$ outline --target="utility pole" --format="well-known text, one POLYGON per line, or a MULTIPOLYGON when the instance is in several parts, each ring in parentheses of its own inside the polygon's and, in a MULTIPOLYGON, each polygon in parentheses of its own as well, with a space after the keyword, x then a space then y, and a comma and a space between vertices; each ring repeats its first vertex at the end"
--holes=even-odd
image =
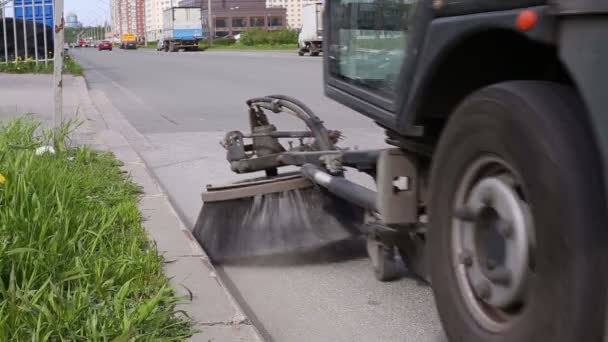
POLYGON ((213 41, 214 29, 212 12, 211 5, 212 0, 208 0, 208 32, 208 39, 209 47, 213 47, 213 41))
POLYGON ((63 80, 62 75, 63 69, 64 45, 64 27, 65 23, 64 18, 64 0, 55 0, 53 8, 53 20, 55 28, 53 61, 54 65, 54 76, 53 74, 54 84, 53 88, 54 92, 54 107, 53 111, 54 121, 54 136, 55 144, 59 143, 59 134, 63 120, 63 80))

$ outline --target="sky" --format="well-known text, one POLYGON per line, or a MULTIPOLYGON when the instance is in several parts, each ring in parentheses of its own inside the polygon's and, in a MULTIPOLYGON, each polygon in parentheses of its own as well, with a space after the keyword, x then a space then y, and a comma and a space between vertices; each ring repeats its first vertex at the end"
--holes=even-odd
POLYGON ((73 12, 78 16, 78 20, 86 26, 101 24, 105 21, 110 21, 110 0, 65 0, 64 7, 64 11, 66 15, 71 12, 73 12))

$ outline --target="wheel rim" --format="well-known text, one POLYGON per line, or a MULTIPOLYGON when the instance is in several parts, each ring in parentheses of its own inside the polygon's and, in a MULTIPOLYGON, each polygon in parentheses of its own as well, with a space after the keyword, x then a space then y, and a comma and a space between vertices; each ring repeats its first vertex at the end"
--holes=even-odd
POLYGON ((503 331, 520 316, 526 305, 526 294, 534 263, 533 256, 535 241, 532 215, 526 202, 520 179, 506 162, 495 156, 485 155, 474 161, 466 171, 459 185, 454 204, 454 217, 452 221, 452 258, 459 289, 468 309, 477 322, 486 329, 495 332, 503 331))

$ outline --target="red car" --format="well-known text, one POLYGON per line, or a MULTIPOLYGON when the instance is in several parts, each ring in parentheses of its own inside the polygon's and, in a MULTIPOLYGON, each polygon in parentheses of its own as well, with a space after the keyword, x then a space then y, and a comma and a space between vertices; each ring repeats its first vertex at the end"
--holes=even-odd
POLYGON ((103 42, 99 44, 98 49, 99 51, 106 50, 112 51, 112 45, 111 43, 107 41, 103 41, 103 42))

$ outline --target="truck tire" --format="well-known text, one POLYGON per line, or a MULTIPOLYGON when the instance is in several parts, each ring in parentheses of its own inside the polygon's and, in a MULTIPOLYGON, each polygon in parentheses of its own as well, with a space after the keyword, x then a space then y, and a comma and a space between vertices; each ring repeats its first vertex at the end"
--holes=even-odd
POLYGON ((310 56, 319 56, 319 52, 317 47, 314 43, 310 43, 308 47, 309 48, 309 52, 310 56))
POLYGON ((606 206, 602 168, 598 151, 583 113, 585 108, 572 89, 555 83, 530 81, 514 81, 491 86, 472 94, 457 109, 444 129, 433 162, 431 177, 430 222, 428 236, 431 279, 439 314, 451 342, 517 342, 550 341, 555 342, 600 341, 604 330, 607 281, 606 252, 608 248, 606 206))
POLYGON ((176 48, 174 43, 172 41, 169 45, 169 48, 170 52, 178 52, 178 49, 176 48))
POLYGON ((321 52, 321 48, 317 43, 313 42, 311 42, 309 46, 310 56, 319 56, 320 52, 321 52))

